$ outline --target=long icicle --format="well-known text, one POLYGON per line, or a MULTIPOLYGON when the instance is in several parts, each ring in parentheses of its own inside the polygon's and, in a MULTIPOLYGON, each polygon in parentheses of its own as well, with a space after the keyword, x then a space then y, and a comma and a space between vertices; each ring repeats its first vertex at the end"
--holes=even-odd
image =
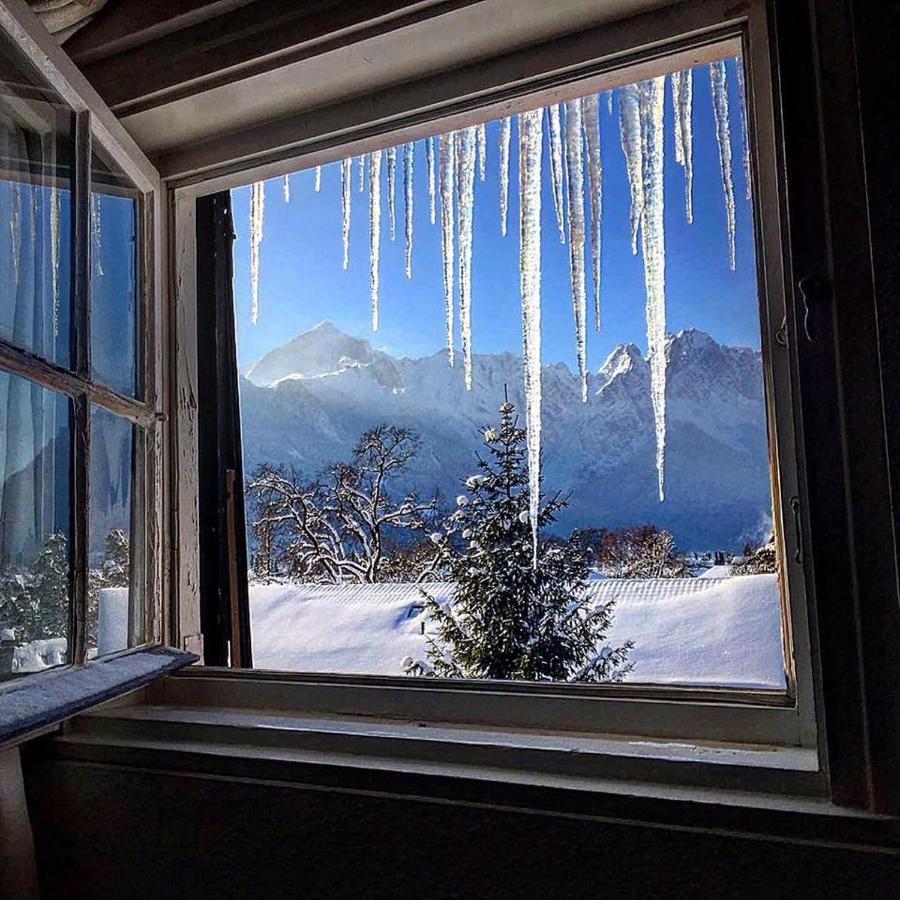
POLYGON ((691 223, 693 219, 692 206, 692 96, 693 74, 691 69, 671 73, 672 100, 675 147, 675 161, 684 169, 685 187, 685 213, 687 222, 691 223))
POLYGON ((315 191, 319 193, 321 189, 322 177, 322 166, 318 164, 315 168, 315 191))
POLYGON ((426 140, 427 169, 428 181, 430 222, 433 226, 436 221, 436 196, 435 173, 435 137, 430 135, 426 140))
POLYGON ((499 147, 500 167, 500 175, 499 179, 500 189, 500 201, 501 235, 506 236, 507 232, 509 189, 509 158, 511 135, 511 119, 508 117, 501 120, 500 125, 499 147))
POLYGON ((343 248, 342 265, 344 270, 348 270, 349 260, 349 254, 351 219, 352 177, 352 158, 342 159, 341 168, 342 224, 342 242, 343 248))
POLYGON ((566 121, 565 144, 565 172, 568 200, 567 218, 571 291, 576 338, 576 349, 582 402, 588 402, 586 351, 586 298, 584 245, 585 241, 584 189, 582 100, 576 99, 565 102, 566 121))
POLYGON ((381 207, 381 172, 382 150, 374 150, 369 155, 369 208, 370 230, 370 282, 371 326, 373 332, 377 332, 379 325, 379 282, 381 207))
POLYGON ((51 281, 53 304, 52 324, 54 337, 59 337, 60 287, 60 227, 61 193, 57 187, 50 187, 50 211, 51 275, 51 281))
POLYGON ((561 244, 565 242, 564 205, 563 188, 563 157, 560 104, 553 104, 548 107, 549 125, 550 163, 552 191, 561 244))
POLYGON ((482 123, 477 126, 477 149, 479 180, 483 183, 486 179, 487 147, 486 128, 486 124, 482 123))
POLYGON ((647 342, 651 381, 651 398, 654 416, 656 440, 656 457, 659 501, 665 500, 666 397, 667 363, 666 354, 665 234, 664 229, 664 112, 665 76, 659 77, 640 83, 640 121, 645 152, 643 160, 644 201, 641 230, 641 239, 646 297, 647 342))
POLYGON ((752 179, 750 161, 749 136, 747 114, 747 98, 746 94, 743 59, 739 54, 735 59, 740 97, 740 106, 742 133, 742 156, 745 185, 745 199, 750 200, 752 195, 752 179))
POLYGON ((358 158, 358 189, 361 194, 364 190, 366 181, 365 174, 366 169, 365 164, 366 156, 361 154, 358 158))
POLYGON ((459 179, 457 185, 458 265, 460 332, 465 386, 468 391, 472 388, 471 306, 472 294, 471 272, 475 166, 477 151, 477 127, 468 127, 459 132, 459 179))
POLYGON ((590 221, 592 270, 595 330, 601 331, 601 302, 600 298, 601 278, 601 234, 602 204, 602 166, 599 111, 599 98, 595 93, 584 98, 583 105, 584 128, 586 139, 591 216, 590 221))
POLYGON ((529 481, 529 517, 532 534, 532 564, 536 571, 538 564, 538 541, 540 498, 541 416, 541 227, 542 110, 534 110, 519 114, 520 255, 520 289, 523 330, 523 353, 527 450, 529 481))
POLYGON ((389 147, 387 150, 387 184, 390 240, 394 241, 396 237, 395 198, 397 147, 389 147))
POLYGON ((288 173, 283 176, 283 198, 286 203, 290 203, 290 177, 288 173))
POLYGON ((405 208, 405 272, 407 279, 411 279, 412 273, 411 269, 413 238, 414 192, 413 188, 415 143, 409 142, 404 145, 404 186, 405 208))
POLYGON ((643 155, 641 135, 641 89, 639 84, 628 84, 619 89, 619 116, 621 143, 625 159, 631 199, 630 216, 631 245, 633 254, 637 254, 637 240, 644 204, 643 155))
POLYGON ((102 220, 101 199, 99 193, 91 192, 90 200, 91 242, 91 252, 93 268, 96 275, 103 276, 104 272, 102 262, 102 220))
POLYGON ((715 122, 726 211, 727 232, 729 251, 729 268, 735 270, 735 207, 733 183, 732 154, 725 60, 719 60, 710 64, 710 78, 715 122))
POLYGON ((439 141, 439 186, 441 205, 441 241, 447 348, 449 365, 454 366, 454 312, 453 293, 454 277, 453 273, 454 261, 454 221, 455 141, 454 133, 440 135, 439 141))
POLYGON ((613 98, 614 92, 611 88, 610 90, 606 92, 607 106, 607 113, 610 117, 613 112, 613 98))
POLYGON ((260 247, 263 235, 264 209, 265 192, 264 187, 264 182, 258 181, 251 184, 249 225, 250 251, 251 322, 255 325, 258 321, 259 305, 259 275, 260 247))

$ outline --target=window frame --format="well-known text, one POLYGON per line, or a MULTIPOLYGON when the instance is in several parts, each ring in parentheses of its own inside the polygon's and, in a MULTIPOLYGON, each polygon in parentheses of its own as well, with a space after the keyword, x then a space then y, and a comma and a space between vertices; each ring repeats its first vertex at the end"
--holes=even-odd
POLYGON ((72 239, 71 337, 73 352, 69 367, 62 367, 0 338, 0 369, 68 397, 71 405, 72 449, 70 459, 70 622, 67 664, 0 683, 0 702, 5 694, 83 668, 87 662, 90 493, 89 481, 91 408, 97 406, 141 429, 134 445, 133 511, 143 520, 139 545, 132 548, 132 559, 139 559, 141 609, 129 611, 129 635, 139 624, 143 639, 135 645, 98 658, 105 662, 160 645, 164 632, 163 621, 165 521, 164 508, 163 368, 157 362, 165 340, 161 294, 162 198, 160 176, 90 85, 21 0, 0 3, 0 26, 73 114, 72 239), (136 354, 139 358, 135 398, 125 395, 93 378, 91 369, 90 226, 90 194, 95 180, 92 176, 92 144, 99 145, 132 184, 135 202, 136 354))
POLYGON ((720 57, 722 46, 743 52, 747 78, 761 326, 776 529, 786 577, 782 589, 787 692, 636 685, 566 686, 390 677, 207 669, 205 674, 234 691, 242 681, 261 698, 284 685, 284 702, 325 713, 359 714, 509 727, 782 745, 821 750, 821 732, 816 723, 818 695, 814 679, 801 527, 788 511, 804 505, 796 449, 802 424, 795 386, 794 341, 785 337, 793 320, 792 295, 785 288, 783 178, 778 165, 778 133, 766 2, 755 0, 737 9, 721 0, 697 0, 555 42, 550 51, 487 61, 472 85, 460 77, 427 80, 425 88, 402 91, 389 116, 373 121, 373 103, 354 120, 354 110, 311 116, 292 137, 280 134, 281 146, 240 154, 241 140, 237 137, 233 162, 170 182, 174 240, 173 270, 176 346, 175 378, 179 400, 173 407, 178 478, 176 625, 180 647, 196 649, 201 645, 197 585, 197 475, 196 412, 185 399, 196 397, 195 202, 198 197, 420 137, 466 124, 474 112, 482 120, 666 72, 720 57))

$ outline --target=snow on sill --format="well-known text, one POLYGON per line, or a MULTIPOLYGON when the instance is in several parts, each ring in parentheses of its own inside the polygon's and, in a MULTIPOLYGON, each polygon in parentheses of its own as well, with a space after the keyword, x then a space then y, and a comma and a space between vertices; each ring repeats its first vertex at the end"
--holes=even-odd
POLYGON ((137 650, 108 658, 90 661, 82 666, 48 670, 7 683, 0 692, 0 746, 56 724, 76 714, 149 683, 159 677, 196 661, 196 656, 172 648, 160 646, 137 650))

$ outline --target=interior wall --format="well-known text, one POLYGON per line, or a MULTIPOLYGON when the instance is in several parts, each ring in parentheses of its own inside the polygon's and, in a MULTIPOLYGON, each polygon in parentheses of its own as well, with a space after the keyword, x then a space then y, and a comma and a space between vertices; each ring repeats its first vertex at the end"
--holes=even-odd
POLYGON ((589 897, 876 897, 900 883, 900 858, 894 854, 748 838, 687 829, 655 828, 633 823, 584 819, 378 794, 375 774, 371 793, 168 773, 52 760, 32 760, 27 773, 45 898, 237 898, 360 897, 374 898, 589 897))

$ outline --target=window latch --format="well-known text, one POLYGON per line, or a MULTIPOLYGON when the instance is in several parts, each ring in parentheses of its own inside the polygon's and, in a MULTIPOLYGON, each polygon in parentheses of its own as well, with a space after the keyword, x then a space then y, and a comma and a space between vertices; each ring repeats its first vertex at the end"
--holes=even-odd
POLYGON ((804 277, 797 283, 803 307, 803 328, 806 338, 812 343, 815 339, 813 332, 812 321, 814 306, 823 306, 827 298, 828 286, 824 279, 814 275, 804 277))
POLYGON ((803 563, 803 545, 802 524, 799 497, 795 495, 790 498, 789 503, 793 515, 795 530, 796 546, 794 554, 794 559, 796 563, 803 563))

